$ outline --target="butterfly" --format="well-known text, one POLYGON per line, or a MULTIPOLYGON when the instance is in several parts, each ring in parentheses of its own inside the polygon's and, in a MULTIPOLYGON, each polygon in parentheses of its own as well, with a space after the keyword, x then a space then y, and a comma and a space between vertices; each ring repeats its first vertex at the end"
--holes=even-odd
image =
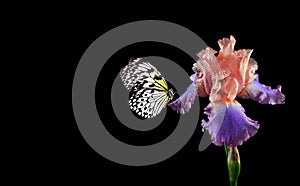
POLYGON ((137 58, 135 59, 131 58, 128 65, 121 69, 120 76, 123 82, 125 87, 130 91, 129 96, 129 101, 128 101, 130 109, 134 115, 141 119, 146 119, 151 118, 157 116, 168 103, 174 98, 175 93, 173 89, 169 85, 165 79, 157 69, 147 61, 143 60, 143 58, 137 58))

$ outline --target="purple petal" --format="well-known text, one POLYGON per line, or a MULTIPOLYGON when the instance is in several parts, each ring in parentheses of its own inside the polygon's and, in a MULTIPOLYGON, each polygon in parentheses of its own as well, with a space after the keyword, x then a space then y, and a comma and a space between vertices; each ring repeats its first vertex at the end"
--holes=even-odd
POLYGON ((197 95, 197 85, 194 83, 192 83, 187 89, 184 93, 183 95, 182 95, 177 99, 169 104, 167 105, 169 106, 178 113, 183 114, 189 111, 191 107, 191 106, 194 102, 195 98, 197 95))
POLYGON ((260 125, 255 121, 247 117, 244 112, 245 112, 244 108, 236 101, 229 104, 223 103, 210 103, 205 109, 205 114, 208 115, 208 121, 202 120, 202 124, 203 130, 208 130, 211 136, 212 140, 215 145, 222 146, 225 141, 228 147, 233 147, 238 145, 242 145, 242 143, 254 135, 255 135, 260 125))
POLYGON ((249 84, 242 90, 238 96, 245 99, 252 99, 262 104, 273 104, 271 105, 278 104, 284 104, 285 96, 281 91, 281 87, 280 85, 275 89, 271 89, 271 87, 264 85, 258 82, 258 76, 254 81, 249 84))

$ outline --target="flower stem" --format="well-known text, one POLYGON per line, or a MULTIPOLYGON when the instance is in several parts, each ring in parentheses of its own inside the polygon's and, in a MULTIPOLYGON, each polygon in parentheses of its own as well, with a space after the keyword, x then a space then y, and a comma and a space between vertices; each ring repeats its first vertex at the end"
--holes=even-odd
POLYGON ((230 180, 230 186, 237 186, 237 180, 233 180, 235 181, 230 180))
POLYGON ((227 163, 229 174, 230 186, 237 186, 237 183, 240 172, 240 167, 241 169, 240 162, 240 158, 239 153, 237 147, 233 147, 227 148, 226 144, 224 144, 225 148, 225 150, 227 157, 227 163))
POLYGON ((226 142, 224 142, 224 146, 226 155, 226 159, 228 156, 228 152, 229 148, 228 147, 227 149, 226 142))

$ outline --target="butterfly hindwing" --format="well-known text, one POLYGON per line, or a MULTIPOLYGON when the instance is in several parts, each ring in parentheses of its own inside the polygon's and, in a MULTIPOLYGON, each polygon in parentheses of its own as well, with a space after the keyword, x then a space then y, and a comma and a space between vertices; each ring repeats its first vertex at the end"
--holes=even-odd
POLYGON ((141 119, 146 119, 154 117, 160 113, 161 111, 167 104, 172 98, 169 95, 167 90, 162 90, 154 88, 146 88, 145 89, 144 84, 138 84, 130 91, 129 98, 129 104, 130 108, 134 115, 141 119))

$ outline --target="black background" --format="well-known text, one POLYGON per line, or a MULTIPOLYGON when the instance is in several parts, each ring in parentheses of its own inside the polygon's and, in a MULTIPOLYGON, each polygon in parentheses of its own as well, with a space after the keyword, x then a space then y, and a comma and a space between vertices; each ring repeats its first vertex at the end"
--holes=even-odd
MULTIPOLYGON (((277 9, 269 9, 270 13, 265 14, 265 9, 254 6, 248 9, 232 9, 228 7, 217 11, 211 7, 212 11, 207 13, 201 8, 191 11, 176 11, 171 8, 145 12, 143 9, 127 8, 120 12, 112 8, 101 6, 92 10, 81 8, 73 9, 69 7, 57 8, 45 11, 39 11, 43 16, 40 29, 44 32, 38 36, 43 39, 39 42, 47 45, 44 51, 46 64, 52 72, 48 74, 47 82, 50 88, 48 89, 55 101, 49 101, 48 106, 52 110, 47 117, 51 121, 43 126, 44 133, 39 136, 49 142, 46 149, 34 155, 34 161, 38 161, 36 169, 45 180, 75 182, 80 180, 93 181, 102 185, 117 183, 135 185, 170 183, 177 183, 181 181, 187 185, 229 185, 227 168, 224 148, 212 145, 202 152, 197 151, 202 134, 200 123, 205 117, 203 110, 208 103, 208 98, 199 98, 201 103, 201 110, 199 124, 194 134, 187 144, 175 155, 163 162, 148 166, 134 167, 117 164, 102 157, 87 144, 77 127, 73 114, 71 97, 73 77, 78 63, 81 57, 90 44, 107 31, 120 25, 134 21, 151 19, 169 21, 184 26, 197 34, 211 47, 218 51, 217 39, 233 35, 237 41, 235 49, 255 49, 251 56, 256 59, 259 67, 258 71, 261 83, 274 87, 282 84, 282 91, 286 96, 286 105, 262 105, 251 100, 239 100, 244 107, 248 116, 253 119, 259 121, 260 128, 257 134, 239 147, 242 167, 238 185, 265 185, 262 183, 290 182, 294 173, 290 168, 295 160, 295 139, 293 125, 297 125, 297 121, 290 122, 291 118, 296 117, 292 114, 291 103, 296 102, 292 97, 292 88, 296 87, 293 80, 297 74, 293 73, 297 48, 290 48, 296 36, 296 31, 290 22, 294 17, 292 12, 282 17, 280 5, 277 9), (104 12, 105 8, 109 12, 104 12)), ((148 43, 129 47, 116 58, 125 60, 116 62, 116 68, 126 64, 128 58, 133 56, 158 55, 177 61, 184 68, 191 73, 192 62, 185 63, 181 61, 188 58, 171 47, 155 43, 148 43)), ((139 135, 123 135, 129 132, 116 127, 111 127, 110 131, 124 141, 132 143, 139 139, 139 135)), ((174 124, 170 121, 169 127, 162 127, 163 132, 157 130, 157 140, 162 140, 174 129, 174 124)), ((151 143, 151 140, 144 139, 146 143, 151 143)), ((97 106, 101 108, 101 103, 97 102, 97 106)), ((105 84, 109 90, 110 83, 105 84)))

